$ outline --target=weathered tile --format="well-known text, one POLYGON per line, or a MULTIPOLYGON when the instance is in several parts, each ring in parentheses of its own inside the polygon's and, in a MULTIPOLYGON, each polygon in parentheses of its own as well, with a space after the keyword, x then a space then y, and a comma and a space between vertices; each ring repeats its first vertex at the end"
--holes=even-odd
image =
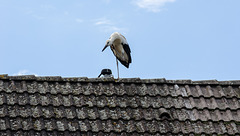
POLYGON ((158 97, 159 102, 160 100, 161 106, 162 104, 164 108, 170 108, 176 105, 174 104, 178 102, 175 102, 178 100, 176 98, 166 97, 159 97, 161 98, 158 97))
POLYGON ((49 120, 45 119, 44 122, 44 129, 48 131, 52 131, 56 129, 57 129, 56 123, 55 120, 49 120))
POLYGON ((71 119, 72 119, 77 116, 76 115, 75 111, 76 111, 74 107, 70 107, 72 108, 65 108, 65 112, 66 118, 71 119))
POLYGON ((13 104, 17 103, 18 98, 17 100, 17 94, 15 93, 11 93, 9 94, 4 95, 6 96, 6 98, 7 104, 11 105, 15 105, 13 104))
POLYGON ((66 122, 65 119, 60 120, 56 121, 57 130, 59 131, 63 131, 67 130, 66 122))
POLYGON ((83 94, 86 95, 90 95, 91 93, 95 93, 94 92, 93 84, 92 83, 88 83, 86 87, 85 85, 84 88, 83 94))
POLYGON ((240 96, 239 86, 229 84, 221 85, 221 82, 214 81, 215 85, 207 81, 195 83, 182 81, 166 81, 159 83, 155 81, 148 82, 144 82, 139 79, 137 83, 130 80, 117 82, 111 81, 106 82, 101 80, 87 79, 81 80, 70 79, 66 80, 58 78, 51 78, 51 82, 45 78, 37 80, 24 80, 19 79, 17 80, 0 80, 0 128, 1 132, 8 131, 10 135, 12 130, 20 134, 25 135, 75 135, 79 134, 88 135, 95 135, 99 134, 106 135, 128 135, 129 133, 133 135, 173 135, 177 134, 181 135, 198 134, 204 135, 219 134, 229 134, 234 135, 239 134, 240 102, 239 100, 240 96), (164 117, 161 109, 164 109, 164 117))
POLYGON ((20 106, 19 108, 18 106, 18 111, 20 116, 24 118, 26 118, 32 115, 31 113, 31 109, 30 106, 20 106))
POLYGON ((126 124, 125 122, 126 126, 126 132, 130 133, 136 131, 137 128, 135 126, 135 121, 132 120, 128 121, 126 124))
POLYGON ((78 118, 79 119, 83 119, 87 118, 88 114, 87 116, 87 112, 85 108, 83 107, 81 108, 77 108, 76 110, 76 114, 78 118))
POLYGON ((7 109, 8 111, 8 115, 11 117, 17 117, 19 113, 18 108, 18 106, 16 105, 14 106, 10 106, 6 107, 9 109, 7 109))
POLYGON ((93 132, 97 132, 101 130, 101 124, 97 121, 89 121, 89 123, 91 127, 91 129, 93 132))
POLYGON ((125 120, 130 120, 131 118, 131 116, 132 110, 128 108, 126 110, 116 109, 119 111, 120 115, 121 118, 125 120))
POLYGON ((0 105, 4 105, 2 104, 7 102, 5 101, 7 101, 3 92, 1 95, 0 93, 0 105))
POLYGON ((72 92, 74 95, 78 95, 83 93, 84 89, 83 90, 82 84, 78 83, 74 84, 72 84, 72 92))
POLYGON ((230 98, 225 100, 227 100, 226 104, 227 103, 229 108, 232 109, 239 109, 240 107, 240 102, 236 99, 238 98, 230 98))
MULTIPOLYGON (((52 95, 52 102, 53 106, 58 106, 63 105, 63 96, 59 94, 58 95, 54 96, 56 95, 52 95)), ((65 101, 66 103, 66 100, 65 101)))
POLYGON ((129 97, 124 99, 124 103, 127 103, 127 105, 133 108, 137 108, 139 105, 139 97, 137 96, 135 97, 129 97))
POLYGON ((2 92, 4 88, 4 81, 2 80, 0 80, 0 92, 2 92))
POLYGON ((21 119, 19 118, 13 118, 9 120, 11 129, 14 130, 18 130, 22 128, 21 119))
POLYGON ((215 133, 215 129, 212 122, 204 122, 203 124, 202 122, 204 132, 207 134, 211 134, 215 133))
POLYGON ((233 119, 234 120, 238 122, 240 122, 240 109, 236 110, 238 111, 231 111, 233 119))
POLYGON ((39 118, 42 114, 42 111, 40 106, 35 106, 31 107, 32 116, 35 118, 39 118))
POLYGON ((7 128, 5 119, 0 118, 0 130, 6 130, 7 128))
POLYGON ((218 106, 216 102, 215 98, 211 97, 210 99, 205 99, 206 103, 206 107, 210 109, 214 109, 218 108, 218 106))
POLYGON ((37 89, 38 91, 38 85, 36 81, 31 82, 27 83, 27 89, 28 93, 32 94, 38 92, 37 89))
POLYGON ((50 95, 46 95, 45 97, 45 95, 41 95, 40 97, 41 105, 46 106, 50 104, 51 104, 51 100, 50 95))
POLYGON ((38 100, 39 96, 38 94, 36 95, 31 94, 30 96, 29 94, 29 104, 32 105, 37 105, 38 104, 40 100, 38 100))
POLYGON ((169 104, 170 107, 180 108, 185 107, 184 99, 186 98, 180 97, 178 97, 173 100, 172 99, 171 97, 168 97, 167 100, 169 104))
POLYGON ((34 129, 34 125, 33 125, 34 123, 34 119, 32 118, 27 118, 22 120, 22 124, 23 130, 29 130, 27 131, 32 130, 34 129))
POLYGON ((165 85, 158 87, 161 89, 159 89, 161 93, 161 96, 166 96, 170 94, 169 90, 169 86, 167 84, 163 84, 165 85))
POLYGON ((196 121, 198 122, 192 122, 192 127, 195 134, 200 134, 204 132, 203 125, 200 121, 196 121))
POLYGON ((108 120, 103 122, 102 123, 102 128, 104 132, 109 132, 113 130, 113 124, 114 122, 110 120, 108 120))
POLYGON ((87 108, 86 111, 89 119, 97 119, 95 118, 99 117, 97 110, 98 109, 93 109, 87 108))
POLYGON ((0 118, 3 117, 5 117, 7 114, 7 106, 1 105, 0 106, 0 118))
POLYGON ((54 112, 54 116, 57 118, 62 118, 66 117, 65 113, 65 109, 62 107, 57 107, 59 108, 54 107, 53 110, 54 112))
MULTIPOLYGON (((169 122, 169 125, 171 129, 172 127, 172 131, 171 132, 175 134, 177 134, 182 131, 181 129, 181 125, 179 121, 171 121, 173 122, 169 122)), ((160 130, 160 132, 161 132, 161 131, 160 130)))
POLYGON ((181 122, 181 130, 183 134, 188 134, 193 132, 193 129, 191 124, 193 124, 189 121, 183 121, 185 122, 181 122))
POLYGON ((79 130, 80 128, 79 129, 79 124, 77 120, 72 121, 68 122, 68 130, 72 132, 75 132, 79 130))
POLYGON ((189 115, 187 111, 188 110, 183 109, 181 110, 177 110, 178 118, 179 120, 184 121, 190 118, 189 117, 188 115, 189 115))
MULTIPOLYGON (((142 121, 138 122, 136 122, 135 127, 136 127, 136 131, 140 133, 143 132, 147 131, 144 129, 146 129, 145 126, 146 123, 142 121)), ((159 123, 160 123, 160 122, 159 121, 159 123)))

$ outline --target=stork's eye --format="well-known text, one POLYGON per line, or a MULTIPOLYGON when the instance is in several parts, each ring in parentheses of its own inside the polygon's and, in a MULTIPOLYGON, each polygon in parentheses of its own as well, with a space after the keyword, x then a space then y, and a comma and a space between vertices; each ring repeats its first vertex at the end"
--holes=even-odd
POLYGON ((107 42, 107 46, 109 43, 110 42, 107 42))

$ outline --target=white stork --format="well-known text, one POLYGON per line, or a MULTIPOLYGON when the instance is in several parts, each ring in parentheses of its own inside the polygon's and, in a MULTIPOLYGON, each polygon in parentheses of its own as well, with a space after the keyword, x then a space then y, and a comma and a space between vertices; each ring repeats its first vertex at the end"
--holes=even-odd
POLYGON ((119 80, 119 76, 118 59, 125 67, 129 68, 129 64, 132 62, 130 52, 131 54, 131 51, 127 42, 126 38, 124 36, 117 32, 114 32, 106 42, 106 44, 102 51, 104 51, 109 45, 113 53, 116 57, 117 68, 118 74, 118 78, 119 80))

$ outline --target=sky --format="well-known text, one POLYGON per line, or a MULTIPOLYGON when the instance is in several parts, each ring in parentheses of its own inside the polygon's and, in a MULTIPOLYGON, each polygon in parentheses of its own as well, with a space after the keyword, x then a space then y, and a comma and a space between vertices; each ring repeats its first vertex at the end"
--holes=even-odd
POLYGON ((131 49, 132 62, 128 69, 120 64, 120 78, 139 78, 143 79, 156 78, 165 78, 171 80, 185 79, 198 80, 240 80, 240 13, 240 0, 128 0, 123 0, 119 1, 113 0, 73 0, 69 1, 61 0, 0 0, 0 47, 1 55, 0 74, 17 75, 53 76, 72 77, 83 77, 94 78, 98 76, 103 68, 107 68, 111 69, 115 78, 117 77, 116 60, 110 48, 107 48, 103 53, 102 51, 106 41, 114 31, 120 32, 125 36, 131 49))

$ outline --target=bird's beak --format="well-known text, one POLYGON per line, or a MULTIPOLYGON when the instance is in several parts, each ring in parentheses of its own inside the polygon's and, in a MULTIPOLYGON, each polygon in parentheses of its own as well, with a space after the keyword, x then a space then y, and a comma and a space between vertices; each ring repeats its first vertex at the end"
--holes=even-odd
POLYGON ((102 52, 110 45, 106 44, 102 51, 102 52))

